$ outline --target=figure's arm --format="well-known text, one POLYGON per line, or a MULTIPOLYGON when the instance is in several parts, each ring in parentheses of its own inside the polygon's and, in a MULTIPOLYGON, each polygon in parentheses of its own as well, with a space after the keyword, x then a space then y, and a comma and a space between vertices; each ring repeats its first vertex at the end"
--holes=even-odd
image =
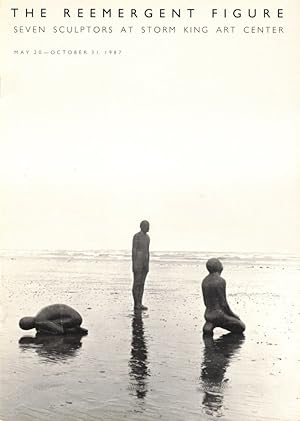
POLYGON ((146 234, 147 241, 146 256, 145 255, 146 259, 145 258, 146 262, 146 266, 145 268, 148 272, 149 270, 149 260, 150 258, 149 251, 150 237, 146 234))
POLYGON ((135 271, 136 262, 137 258, 138 242, 136 235, 133 237, 132 248, 132 263, 133 271, 135 271))
POLYGON ((149 266, 150 252, 149 250, 150 246, 150 238, 148 235, 148 264, 149 266))
POLYGON ((226 294, 226 283, 224 279, 222 279, 222 281, 219 286, 218 289, 218 293, 221 306, 227 315, 234 317, 238 319, 240 318, 231 310, 231 309, 227 301, 226 294))
POLYGON ((56 323, 52 321, 40 321, 35 323, 35 326, 38 332, 41 332, 51 334, 62 334, 64 333, 64 329, 61 325, 56 323))

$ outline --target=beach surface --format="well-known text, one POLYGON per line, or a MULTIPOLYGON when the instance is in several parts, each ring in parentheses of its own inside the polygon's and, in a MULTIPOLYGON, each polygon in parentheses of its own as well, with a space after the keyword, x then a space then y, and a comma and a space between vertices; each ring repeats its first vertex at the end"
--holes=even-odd
POLYGON ((4 421, 51 420, 59 421, 94 420, 211 420, 219 418, 232 421, 263 420, 300 421, 300 278, 300 259, 295 256, 227 253, 155 252, 151 254, 150 271, 146 281, 144 303, 150 308, 141 315, 133 314, 131 293, 132 283, 130 251, 66 251, 48 252, 2 251, 0 260, 1 268, 1 362, 0 419, 4 421), (201 290, 201 281, 206 275, 205 262, 210 257, 220 257, 224 266, 223 276, 227 282, 227 297, 230 305, 246 324, 245 337, 241 338, 216 328, 213 339, 202 340, 202 332, 204 308, 201 290), (89 330, 88 337, 35 337, 34 331, 21 331, 17 320, 26 315, 35 315, 42 307, 54 303, 65 303, 79 311, 83 318, 83 326, 89 330))

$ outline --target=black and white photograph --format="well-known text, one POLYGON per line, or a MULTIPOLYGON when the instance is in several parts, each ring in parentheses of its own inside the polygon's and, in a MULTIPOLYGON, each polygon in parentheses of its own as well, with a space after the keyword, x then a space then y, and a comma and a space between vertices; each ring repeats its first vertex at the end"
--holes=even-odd
POLYGON ((217 421, 300 421, 300 54, 299 2, 295 0, 164 0, 109 0, 2 0, 0 7, 0 228, 0 421, 217 421))

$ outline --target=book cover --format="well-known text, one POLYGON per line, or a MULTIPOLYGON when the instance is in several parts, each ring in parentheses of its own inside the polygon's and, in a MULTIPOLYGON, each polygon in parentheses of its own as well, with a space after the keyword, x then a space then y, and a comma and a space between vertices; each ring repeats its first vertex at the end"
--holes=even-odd
POLYGON ((48 420, 197 420, 202 419, 296 421, 300 410, 299 379, 299 271, 300 267, 299 130, 299 6, 297 0, 194 0, 184 1, 130 0, 97 1, 93 0, 1 0, 1 164, 0 168, 1 220, 1 393, 0 417, 3 421, 48 420), (217 325, 213 336, 202 338, 205 308, 200 284, 207 274, 206 261, 215 257, 222 262, 228 301, 246 326, 245 334, 236 336, 217 325), (89 335, 43 335, 21 331, 18 322, 24 316, 35 316, 42 307, 63 303, 79 311, 89 335), (141 282, 132 271, 132 240, 143 220, 149 221, 150 254, 149 273, 145 272, 143 301, 148 310, 134 312, 135 288, 133 282, 141 282))

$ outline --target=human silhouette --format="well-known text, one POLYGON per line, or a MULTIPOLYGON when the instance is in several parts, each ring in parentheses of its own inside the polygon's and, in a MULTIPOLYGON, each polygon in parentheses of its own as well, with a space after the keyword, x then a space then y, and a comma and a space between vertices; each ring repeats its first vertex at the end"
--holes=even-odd
POLYGON ((234 333, 242 333, 245 329, 245 325, 235 313, 231 309, 227 301, 226 294, 226 281, 220 276, 223 270, 223 266, 219 259, 212 258, 207 261, 206 265, 209 275, 204 278, 202 282, 202 287, 203 297, 206 308, 204 317, 205 317, 206 322, 203 327, 203 334, 208 335, 213 335, 213 331, 215 327, 220 327, 234 333))
POLYGON ((226 384, 225 373, 231 361, 238 352, 245 338, 242 334, 228 333, 214 340, 212 336, 204 335, 203 338, 204 344, 203 359, 201 367, 201 381, 204 394, 202 405, 205 413, 216 416, 222 416, 223 398, 224 388, 226 384))
POLYGON ((28 330, 34 328, 40 333, 51 334, 55 335, 74 334, 78 333, 82 335, 88 333, 88 331, 80 326, 82 322, 82 317, 76 310, 69 306, 64 304, 54 304, 42 308, 35 317, 23 317, 19 322, 20 329, 28 330))
POLYGON ((132 245, 132 267, 134 280, 133 281, 133 286, 132 291, 134 302, 134 310, 147 310, 147 307, 142 304, 144 289, 145 282, 149 269, 149 249, 150 239, 148 234, 150 227, 150 225, 148 221, 145 220, 140 223, 140 231, 134 235, 132 245))

